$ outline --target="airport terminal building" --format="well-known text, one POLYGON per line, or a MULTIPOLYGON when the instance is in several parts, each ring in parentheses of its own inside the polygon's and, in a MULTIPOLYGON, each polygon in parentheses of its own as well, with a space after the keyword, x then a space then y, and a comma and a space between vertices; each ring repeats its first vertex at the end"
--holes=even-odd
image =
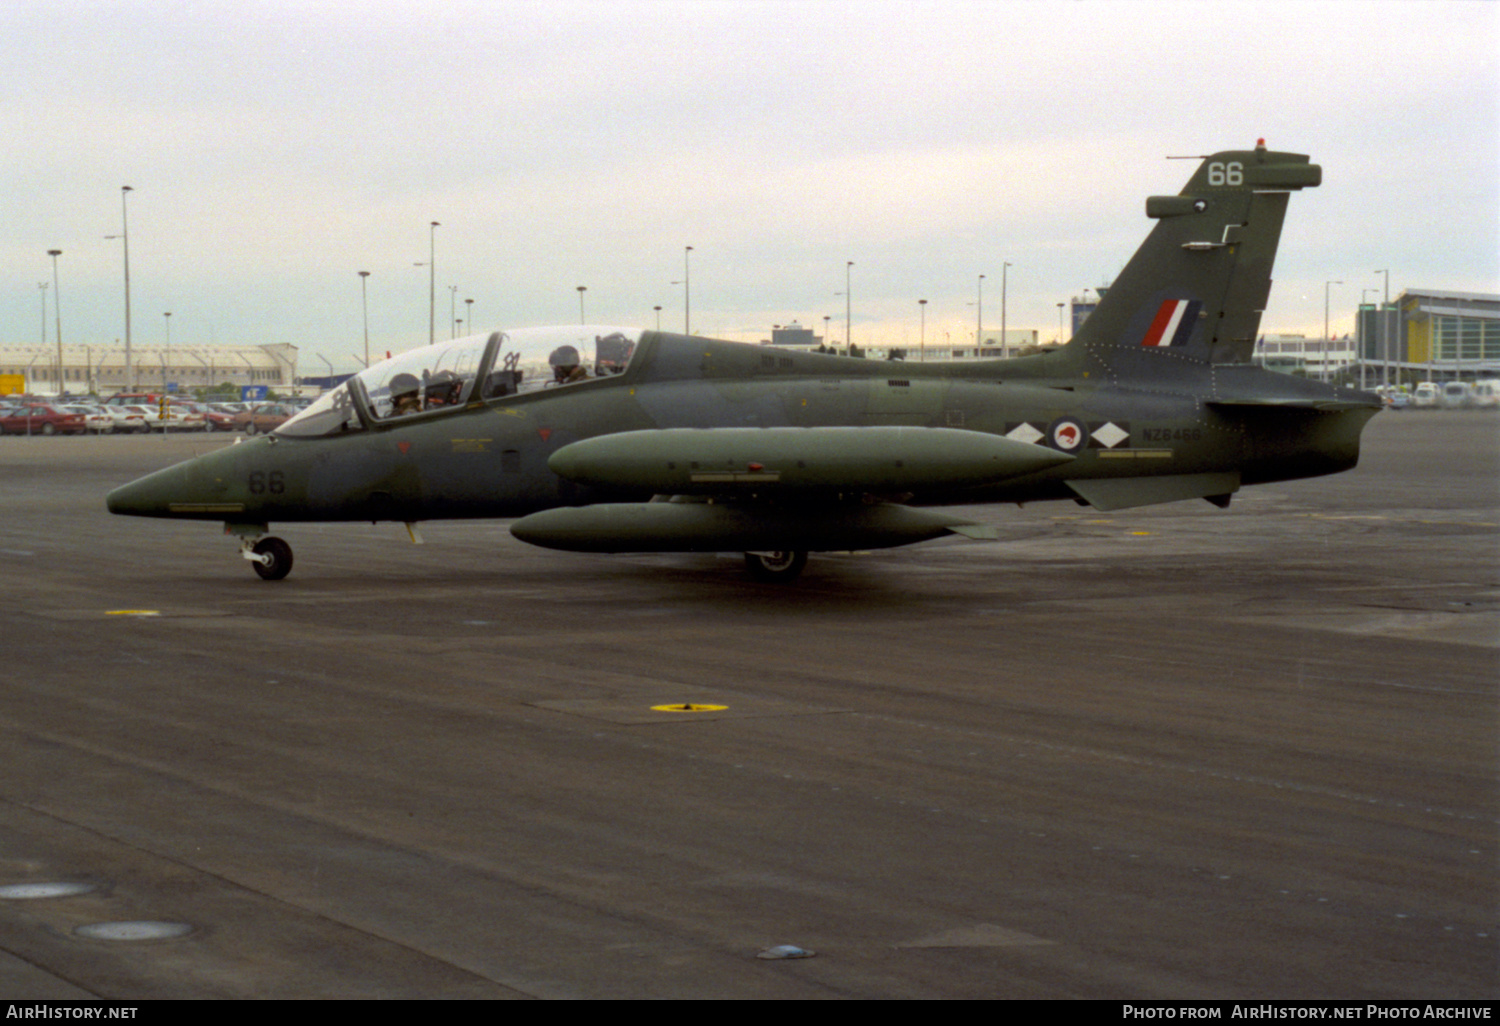
POLYGON ((1429 372, 1432 380, 1468 379, 1500 376, 1500 295, 1492 294, 1408 290, 1386 309, 1360 307, 1361 356, 1369 362, 1399 364, 1402 368, 1429 372), (1394 346, 1387 340, 1396 337, 1394 346))
POLYGON ((57 345, 0 346, 0 376, 22 376, 25 390, 38 393, 89 394, 106 395, 121 391, 187 391, 224 384, 287 387, 297 382, 297 347, 290 344, 248 345, 133 345, 129 369, 123 344, 61 346, 62 367, 58 366, 59 351, 57 345))
POLYGON ((1347 372, 1369 383, 1419 380, 1470 380, 1500 376, 1500 295, 1411 289, 1388 304, 1364 304, 1358 308, 1354 335, 1331 339, 1265 335, 1257 341, 1255 360, 1272 369, 1301 372, 1322 378, 1347 372))

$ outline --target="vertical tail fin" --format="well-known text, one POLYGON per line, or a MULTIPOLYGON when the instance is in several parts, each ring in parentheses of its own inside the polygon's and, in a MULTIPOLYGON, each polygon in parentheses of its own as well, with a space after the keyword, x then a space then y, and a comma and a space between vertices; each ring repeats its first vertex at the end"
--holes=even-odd
POLYGON ((1223 151, 1206 158, 1179 195, 1148 197, 1145 212, 1158 223, 1069 344, 1086 365, 1115 377, 1155 376, 1163 369, 1162 357, 1201 362, 1249 362, 1270 289, 1272 268, 1290 191, 1320 185, 1322 169, 1303 154, 1267 151, 1262 141, 1254 151, 1223 151))

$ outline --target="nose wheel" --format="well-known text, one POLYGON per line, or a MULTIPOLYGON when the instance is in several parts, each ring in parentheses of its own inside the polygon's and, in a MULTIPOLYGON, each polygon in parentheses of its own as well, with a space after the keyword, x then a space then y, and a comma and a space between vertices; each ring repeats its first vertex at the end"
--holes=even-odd
POLYGON ((264 580, 272 581, 284 579, 292 569, 293 559, 291 547, 282 539, 272 536, 264 536, 252 544, 246 539, 242 544, 241 555, 250 561, 257 575, 264 580))
POLYGON ((805 551, 776 551, 772 552, 745 552, 746 567, 751 577, 759 581, 777 583, 789 583, 797 579, 805 567, 809 553, 805 551))

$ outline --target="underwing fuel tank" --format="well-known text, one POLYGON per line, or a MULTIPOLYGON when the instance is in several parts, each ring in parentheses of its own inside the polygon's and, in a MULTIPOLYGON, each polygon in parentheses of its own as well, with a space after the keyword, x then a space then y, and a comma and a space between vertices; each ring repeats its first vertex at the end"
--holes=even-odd
POLYGON ((524 517, 513 524, 510 532, 519 540, 542 547, 581 552, 776 551, 780 550, 833 551, 895 547, 954 533, 977 539, 994 539, 995 529, 950 514, 887 503, 857 504, 831 508, 823 504, 803 508, 713 503, 702 501, 601 504, 550 509, 524 517))
POLYGON ((869 427, 685 428, 623 432, 590 438, 561 447, 548 460, 549 467, 560 476, 583 485, 638 489, 668 495, 753 493, 766 497, 803 492, 921 492, 981 485, 1040 471, 1073 459, 1059 451, 995 435, 949 428, 873 426, 869 427))

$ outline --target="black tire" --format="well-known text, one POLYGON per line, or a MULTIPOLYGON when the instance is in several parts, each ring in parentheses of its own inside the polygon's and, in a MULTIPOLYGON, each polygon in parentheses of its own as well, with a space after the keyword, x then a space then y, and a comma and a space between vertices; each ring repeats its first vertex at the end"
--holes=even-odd
POLYGON ((745 557, 746 568, 752 578, 762 582, 781 583, 789 583, 795 581, 801 574, 807 562, 808 556, 807 551, 781 551, 764 553, 746 552, 745 557))
POLYGON ((252 436, 256 434, 256 427, 253 421, 251 421, 246 424, 244 431, 247 436, 252 436))
POLYGON ((55 433, 56 429, 52 423, 44 423, 41 427, 40 432, 45 436, 50 436, 55 433))
POLYGON ((293 565, 292 551, 289 545, 280 538, 267 536, 261 539, 251 548, 255 554, 269 557, 269 563, 253 561, 252 565, 259 576, 268 581, 281 580, 287 576, 293 565))

